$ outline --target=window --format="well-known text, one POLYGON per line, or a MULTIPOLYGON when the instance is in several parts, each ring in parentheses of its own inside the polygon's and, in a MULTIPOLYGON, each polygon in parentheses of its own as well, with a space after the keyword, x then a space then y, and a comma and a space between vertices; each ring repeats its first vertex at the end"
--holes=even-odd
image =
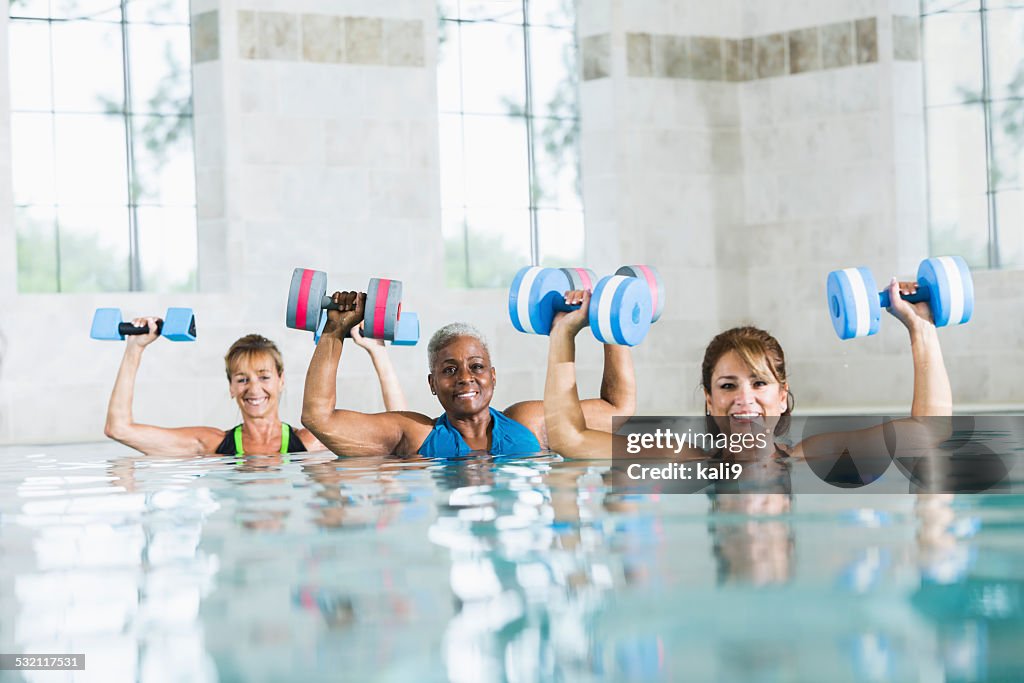
POLYGON ((961 253, 972 266, 997 268, 1024 266, 1024 0, 922 0, 924 44, 929 200, 932 253, 961 253))
POLYGON ((192 141, 191 71, 188 0, 10 0, 9 21, 12 169, 15 210, 19 292, 161 291, 194 290, 197 257, 194 159, 192 141))
POLYGON ((440 7, 440 41, 438 66, 442 220, 445 248, 446 281, 450 287, 507 287, 517 269, 530 264, 569 266, 582 262, 584 235, 580 185, 577 53, 572 0, 442 0, 440 7))

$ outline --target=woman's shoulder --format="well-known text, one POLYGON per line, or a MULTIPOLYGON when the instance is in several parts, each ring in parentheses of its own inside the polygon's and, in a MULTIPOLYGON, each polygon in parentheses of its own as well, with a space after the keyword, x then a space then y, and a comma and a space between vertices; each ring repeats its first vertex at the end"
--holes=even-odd
POLYGON ((543 402, 538 400, 529 400, 516 403, 510 406, 503 411, 496 411, 507 417, 528 426, 532 423, 538 420, 543 421, 544 417, 544 413, 543 402))

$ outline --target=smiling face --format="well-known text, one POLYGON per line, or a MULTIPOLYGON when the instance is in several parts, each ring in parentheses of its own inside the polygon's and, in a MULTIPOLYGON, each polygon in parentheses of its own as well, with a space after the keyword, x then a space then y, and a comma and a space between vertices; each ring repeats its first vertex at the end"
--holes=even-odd
POLYGON ((253 353, 241 356, 234 361, 229 372, 229 387, 231 396, 238 404, 243 416, 251 418, 276 417, 281 393, 284 387, 284 374, 278 372, 274 359, 267 353, 253 353))
POLYGON ((453 418, 467 418, 486 412, 492 399, 496 376, 487 351, 475 337, 459 336, 438 351, 436 360, 428 379, 429 384, 447 414, 453 418))
POLYGON ((728 351, 721 356, 712 371, 710 389, 705 391, 707 412, 712 416, 719 417, 728 416, 732 424, 762 420, 766 417, 780 416, 787 410, 788 386, 780 383, 772 376, 763 374, 752 368, 734 351, 728 351))

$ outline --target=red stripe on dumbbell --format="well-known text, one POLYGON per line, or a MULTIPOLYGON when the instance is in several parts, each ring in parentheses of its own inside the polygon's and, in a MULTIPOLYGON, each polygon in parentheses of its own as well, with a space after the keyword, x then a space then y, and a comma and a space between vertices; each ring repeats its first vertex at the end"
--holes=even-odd
POLYGON ((372 332, 374 338, 379 339, 384 339, 385 327, 385 320, 384 320, 391 280, 387 279, 380 279, 376 294, 374 316, 374 324, 372 332))
POLYGON ((297 299, 296 308, 297 308, 295 317, 297 329, 306 329, 307 319, 307 311, 309 292, 313 276, 313 271, 309 269, 304 269, 302 275, 299 293, 297 299))
POLYGON ((652 304, 652 314, 657 311, 658 303, 658 288, 656 280, 652 271, 647 266, 639 265, 639 267, 646 281, 651 292, 652 304))
POLYGON ((579 274, 582 284, 582 289, 592 291, 594 283, 590 280, 589 274, 585 268, 575 268, 576 272, 579 274))

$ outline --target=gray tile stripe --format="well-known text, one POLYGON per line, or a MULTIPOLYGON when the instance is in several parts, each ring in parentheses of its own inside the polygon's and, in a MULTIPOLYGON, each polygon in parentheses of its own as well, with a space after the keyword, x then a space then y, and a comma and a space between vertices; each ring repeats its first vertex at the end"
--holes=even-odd
MULTIPOLYGON (((875 17, 854 20, 740 39, 700 36, 684 36, 642 33, 626 33, 627 76, 741 82, 878 62, 878 23, 875 17)), ((581 46, 584 81, 611 76, 611 40, 608 34, 584 37, 581 46)), ((907 61, 920 61, 919 17, 914 16, 893 16, 893 59, 907 61)))
MULTIPOLYGON (((243 59, 412 67, 426 66, 423 21, 364 17, 347 17, 331 15, 238 10, 238 56, 243 59)), ((193 61, 197 63, 220 59, 218 13, 214 11, 192 16, 193 61)))

